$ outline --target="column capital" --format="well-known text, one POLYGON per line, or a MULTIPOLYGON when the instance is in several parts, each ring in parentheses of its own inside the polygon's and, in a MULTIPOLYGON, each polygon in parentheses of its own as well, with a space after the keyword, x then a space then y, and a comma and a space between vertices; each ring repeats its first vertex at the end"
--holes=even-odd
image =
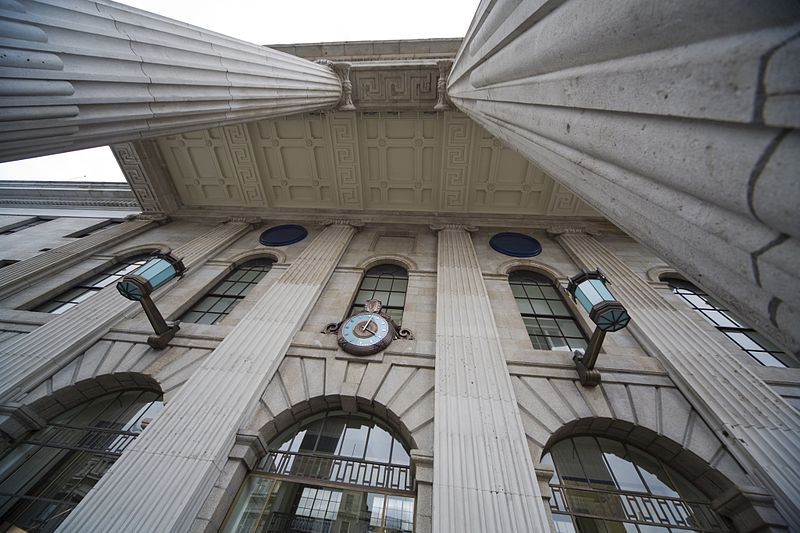
POLYGON ((449 60, 437 60, 436 63, 439 70, 439 74, 437 82, 437 101, 434 107, 434 111, 445 111, 451 109, 452 107, 447 96, 447 81, 454 61, 447 59, 449 60))
POLYGON ((362 228, 366 224, 360 219, 336 218, 327 218, 319 220, 318 224, 325 227, 333 225, 346 225, 358 229, 362 228))
POLYGON ((430 229, 436 232, 439 232, 445 230, 462 230, 471 233, 477 232, 479 230, 476 226, 465 224, 430 224, 430 229))
POLYGON ((582 225, 555 225, 546 228, 546 233, 549 237, 554 238, 567 234, 582 234, 596 236, 600 233, 595 230, 590 230, 582 225))
POLYGON ((262 217, 257 217, 249 216, 251 217, 244 216, 240 217, 228 217, 225 223, 244 223, 250 225, 251 227, 259 224, 264 221, 262 217))
POLYGON ((145 213, 140 213, 136 215, 131 215, 125 218, 128 220, 153 221, 159 224, 159 225, 163 225, 169 222, 169 216, 164 213, 160 212, 149 212, 145 213))
POLYGON ((353 92, 353 88, 350 76, 351 63, 340 61, 338 62, 333 62, 332 67, 333 69, 339 77, 342 85, 342 98, 338 109, 344 111, 354 111, 356 108, 352 101, 353 92))

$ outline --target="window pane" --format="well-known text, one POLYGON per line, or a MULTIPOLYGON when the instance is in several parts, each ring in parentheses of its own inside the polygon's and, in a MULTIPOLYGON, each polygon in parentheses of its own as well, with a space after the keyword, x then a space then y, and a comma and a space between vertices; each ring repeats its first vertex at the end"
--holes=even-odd
POLYGON ((354 303, 363 306, 368 299, 372 298, 373 291, 369 290, 359 290, 355 299, 354 303))
POLYGON ((554 287, 548 286, 541 286, 540 288, 544 297, 548 299, 553 299, 557 300, 561 298, 559 294, 554 287))
POLYGON ((316 450, 323 453, 335 453, 339 447, 339 443, 345 428, 345 422, 342 418, 336 417, 330 417, 326 419, 320 434, 316 450))
POLYGON ((404 292, 407 290, 408 278, 395 278, 392 285, 392 290, 395 291, 404 292))
POLYGON ((198 303, 193 306, 192 310, 194 311, 205 312, 211 309, 212 306, 218 302, 219 297, 215 297, 205 297, 201 299, 198 303))
POLYGON ((379 462, 390 462, 392 438, 388 432, 378 426, 373 426, 370 431, 368 443, 365 457, 367 460, 379 462))
POLYGON ((389 300, 387 305, 398 307, 402 307, 405 302, 405 293, 398 293, 394 292, 390 294, 389 300))
POLYGON ((364 454, 369 428, 369 426, 357 419, 353 420, 348 420, 337 454, 346 457, 351 457, 362 458, 364 454))
POLYGON ((381 291, 375 291, 373 298, 378 300, 382 302, 385 306, 388 301, 389 296, 389 292, 381 291))
POLYGON ((528 296, 527 295, 523 286, 522 285, 511 283, 513 284, 510 284, 511 289, 514 296, 519 298, 520 297, 524 298, 528 296))
POLYGON ((377 290, 390 291, 392 288, 392 278, 387 278, 383 277, 378 280, 377 285, 377 287, 376 285, 377 290))
POLYGON ((641 479, 634 465, 626 457, 627 453, 624 447, 621 443, 607 439, 600 438, 598 441, 601 447, 605 461, 607 462, 614 476, 617 488, 627 491, 643 492, 646 493, 647 489, 641 479))
POLYGON ((538 315, 550 315, 550 309, 548 305, 546 300, 538 299, 540 300, 531 300, 531 305, 532 303, 534 313, 538 315))
POLYGON ((565 316, 569 316, 570 314, 563 302, 554 300, 548 300, 548 305, 550 306, 551 312, 555 315, 565 316))
POLYGON ((525 299, 516 299, 516 300, 520 313, 525 314, 533 314, 533 309, 531 305, 529 300, 525 299))
POLYGON ((582 335, 576 324, 572 320, 564 319, 558 319, 557 322, 560 328, 562 333, 566 336, 571 337, 581 337, 582 335))
POLYGON ((370 289, 374 290, 376 287, 378 280, 377 278, 371 277, 365 277, 362 282, 361 287, 363 289, 370 289))
POLYGON ((528 285, 527 283, 524 287, 526 293, 529 298, 536 299, 540 299, 545 298, 539 286, 533 285, 528 285))

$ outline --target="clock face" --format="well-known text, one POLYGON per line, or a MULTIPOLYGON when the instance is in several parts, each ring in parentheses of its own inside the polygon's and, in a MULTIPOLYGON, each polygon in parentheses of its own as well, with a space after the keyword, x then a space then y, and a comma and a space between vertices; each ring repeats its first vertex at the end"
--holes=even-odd
POLYGON ((356 355, 368 355, 376 353, 384 349, 391 343, 393 336, 393 327, 385 317, 378 313, 362 312, 348 318, 340 327, 338 341, 340 346, 349 353, 356 355))

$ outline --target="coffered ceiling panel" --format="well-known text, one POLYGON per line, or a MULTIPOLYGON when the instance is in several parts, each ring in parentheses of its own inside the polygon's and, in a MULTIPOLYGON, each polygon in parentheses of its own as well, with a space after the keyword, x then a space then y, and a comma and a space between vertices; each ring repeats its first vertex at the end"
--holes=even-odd
POLYGON ((538 168, 507 147, 460 112, 341 112, 304 114, 164 137, 157 141, 182 203, 185 207, 247 207, 268 212, 270 208, 307 208, 384 211, 597 216, 595 212, 538 168))

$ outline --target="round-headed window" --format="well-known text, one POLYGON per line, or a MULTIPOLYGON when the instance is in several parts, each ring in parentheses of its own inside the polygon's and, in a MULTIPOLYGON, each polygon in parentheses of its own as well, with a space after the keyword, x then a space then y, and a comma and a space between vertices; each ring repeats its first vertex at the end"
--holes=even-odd
POLYGON ((396 432, 372 416, 359 413, 331 412, 309 420, 296 429, 274 440, 268 452, 245 481, 223 527, 223 531, 239 533, 261 531, 378 531, 396 533, 411 533, 413 529, 414 507, 413 486, 409 450, 396 432))
POLYGON ((709 498, 677 471, 641 449, 618 441, 590 436, 582 436, 562 440, 551 447, 541 462, 554 465, 555 473, 550 484, 553 494, 550 505, 557 531, 563 533, 599 531, 684 533, 688 531, 715 532, 729 531, 726 521, 712 509, 709 498))

